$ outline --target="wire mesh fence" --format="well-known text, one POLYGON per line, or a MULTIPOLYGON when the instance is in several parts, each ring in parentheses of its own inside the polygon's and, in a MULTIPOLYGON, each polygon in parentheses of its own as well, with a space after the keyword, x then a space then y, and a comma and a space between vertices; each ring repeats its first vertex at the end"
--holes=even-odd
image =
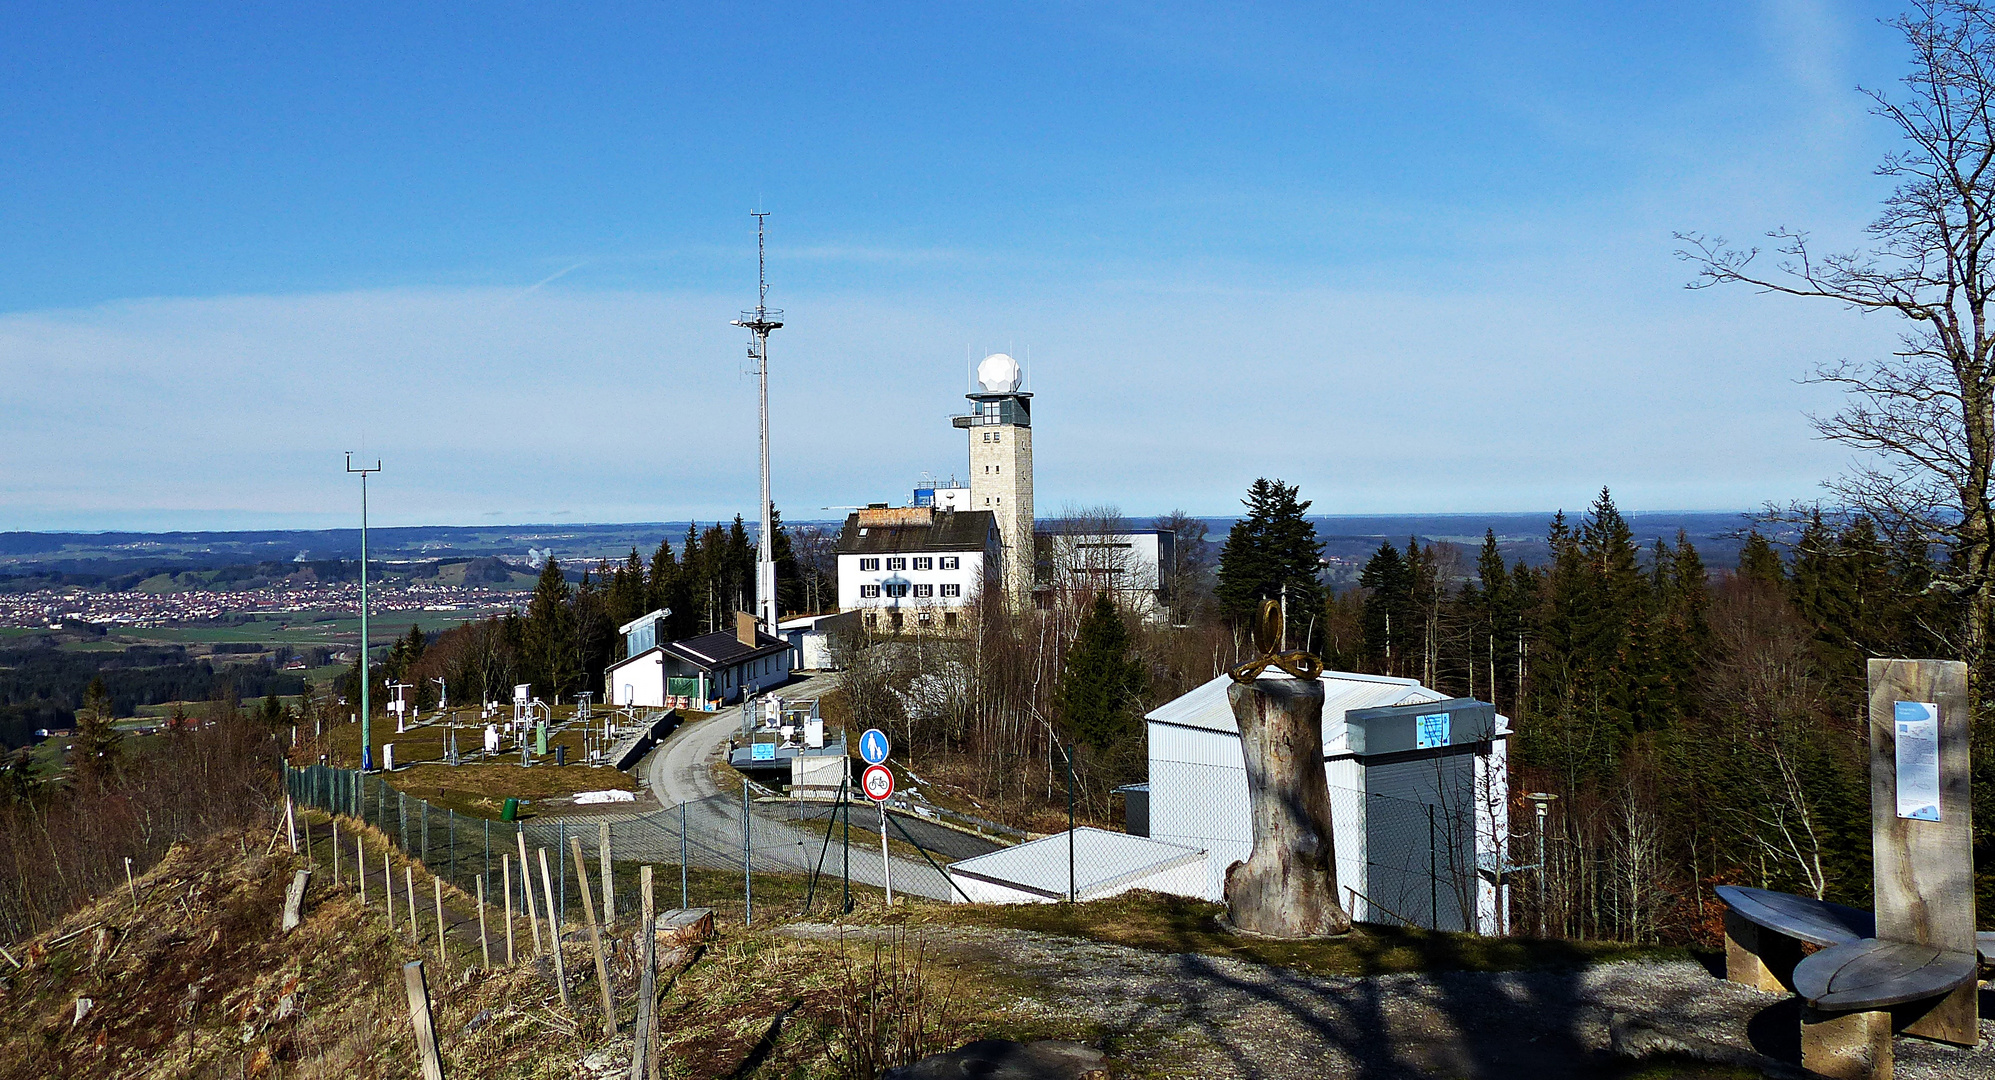
POLYGON ((396 789, 379 776, 318 765, 286 769, 286 790, 295 802, 364 822, 433 874, 475 896, 480 880, 490 902, 501 905, 510 889, 516 910, 527 910, 520 867, 524 852, 536 906, 550 884, 558 920, 581 903, 570 838, 580 839, 590 882, 607 922, 639 911, 641 866, 652 865, 660 902, 707 908, 751 922, 756 913, 840 910, 853 904, 878 903, 888 891, 946 902, 955 890, 941 868, 952 858, 946 848, 871 805, 845 799, 835 803, 757 805, 753 799, 720 796, 672 805, 647 814, 501 822, 459 813, 396 789), (539 876, 544 851, 548 882, 539 876))

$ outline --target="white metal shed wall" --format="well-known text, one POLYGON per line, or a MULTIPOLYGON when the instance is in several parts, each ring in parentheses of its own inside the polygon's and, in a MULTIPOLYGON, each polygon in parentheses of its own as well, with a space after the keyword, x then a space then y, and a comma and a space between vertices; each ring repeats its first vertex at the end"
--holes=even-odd
POLYGON ((665 681, 661 653, 651 652, 612 668, 610 673, 611 695, 610 704, 614 706, 631 705, 656 708, 664 706, 665 681))

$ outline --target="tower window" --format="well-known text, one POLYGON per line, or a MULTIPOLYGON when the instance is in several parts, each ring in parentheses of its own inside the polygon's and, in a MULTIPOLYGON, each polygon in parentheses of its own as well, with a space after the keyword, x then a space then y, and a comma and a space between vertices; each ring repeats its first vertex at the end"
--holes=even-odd
POLYGON ((1001 442, 1001 431, 992 431, 990 441, 995 442, 1001 442))

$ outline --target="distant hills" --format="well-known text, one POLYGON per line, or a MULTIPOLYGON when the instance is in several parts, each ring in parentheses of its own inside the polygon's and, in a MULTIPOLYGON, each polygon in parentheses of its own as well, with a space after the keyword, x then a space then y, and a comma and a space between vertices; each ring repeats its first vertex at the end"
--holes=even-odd
MULTIPOLYGON (((84 585, 139 574, 137 579, 265 563, 326 563, 359 559, 359 529, 141 532, 0 532, 0 577, 58 577, 84 585)), ((498 559, 526 569, 550 552, 568 566, 624 557, 634 548, 647 558, 661 539, 670 539, 676 550, 686 534, 688 521, 594 525, 544 524, 370 528, 369 556, 384 562, 451 562, 498 559)), ((1384 541, 1403 547, 1408 539, 1460 545, 1470 563, 1487 530, 1494 531, 1507 560, 1540 563, 1550 555, 1544 538, 1553 514, 1545 513, 1321 516, 1313 518, 1336 580, 1345 580, 1384 541)), ((1753 520, 1744 512, 1629 512, 1624 515, 1642 547, 1686 533, 1712 568, 1735 565, 1742 535, 1753 520)), ((1212 542, 1222 543, 1233 518, 1206 518, 1212 542)), ((502 577, 491 562, 479 565, 480 577, 502 577)), ((836 529, 838 521, 790 523, 836 529)), ((1148 526, 1151 519, 1132 518, 1132 527, 1148 526)), ((1567 519, 1576 525, 1581 515, 1569 512, 1567 519)))

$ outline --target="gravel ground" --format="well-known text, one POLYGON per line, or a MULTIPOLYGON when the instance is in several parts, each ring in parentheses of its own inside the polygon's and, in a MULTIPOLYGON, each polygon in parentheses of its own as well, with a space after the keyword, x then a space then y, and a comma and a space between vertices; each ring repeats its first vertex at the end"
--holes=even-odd
MULTIPOLYGON (((1134 1074, 1176 1077, 1278 1078, 1297 1077, 1593 1077, 1617 1071, 1632 1059, 1667 1052, 1714 1063, 1757 1066, 1774 1075, 1797 1076, 1798 1034, 1796 1002, 1723 981, 1695 962, 1628 962, 1570 971, 1322 977, 1196 954, 1170 955, 1023 931, 931 926, 925 933, 930 946, 990 969, 1023 993, 1020 1010, 1086 1021, 1105 1033, 1106 1049, 1134 1074)), ((1900 1078, 1995 1077, 1995 1025, 1984 1019, 1981 1048, 1971 1051, 1901 1037, 1894 1045, 1900 1078)), ((799 937, 836 937, 837 927, 805 924, 786 929, 799 937)))

